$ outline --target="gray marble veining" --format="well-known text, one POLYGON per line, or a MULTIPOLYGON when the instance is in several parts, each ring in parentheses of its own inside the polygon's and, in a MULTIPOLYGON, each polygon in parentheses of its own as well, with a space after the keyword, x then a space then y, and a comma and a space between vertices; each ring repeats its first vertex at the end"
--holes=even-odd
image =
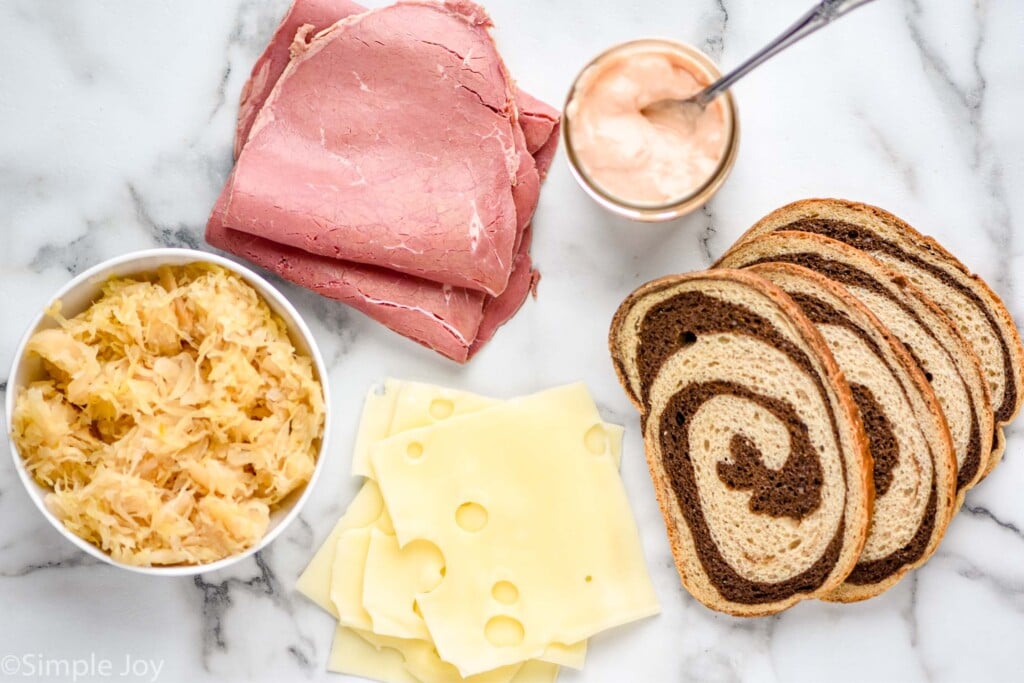
MULTIPOLYGON (((536 219, 535 259, 544 274, 539 294, 469 367, 459 368, 398 338, 354 312, 291 285, 281 285, 309 322, 331 367, 335 449, 302 517, 266 551, 230 570, 190 579, 158 580, 124 574, 74 551, 33 508, 8 462, 0 467, 0 656, 162 660, 159 680, 343 680, 324 673, 332 620, 293 591, 295 579, 356 489, 347 472, 359 407, 366 386, 388 375, 438 382, 505 397, 580 378, 590 385, 606 417, 628 426, 623 472, 664 614, 595 639, 584 672, 564 671, 562 682, 679 681, 1024 681, 1019 645, 1024 635, 1024 433, 1013 427, 1004 463, 972 493, 933 560, 882 597, 858 605, 804 604, 774 618, 746 621, 712 613, 691 599, 679 585, 643 459, 637 418, 617 385, 604 345, 609 318, 624 294, 651 277, 708 266, 754 220, 783 203, 806 196, 841 196, 883 205, 939 239, 993 284, 1015 314, 1024 315, 1024 294, 1018 281, 1024 225, 1024 128, 1018 123, 1024 104, 1024 2, 887 0, 873 3, 772 61, 736 88, 742 126, 741 153, 731 178, 708 206, 668 226, 638 225, 607 215, 578 189, 560 157, 547 181, 536 219)), ((0 5, 0 305, 5 325, 0 340, 0 394, 6 391, 6 370, 22 329, 61 283, 95 262, 134 249, 160 245, 205 249, 202 227, 231 165, 231 145, 239 90, 288 2, 186 0, 179 2, 14 0, 0 5)), ((807 1, 703 0, 692 3, 596 0, 488 0, 500 47, 518 81, 538 95, 559 104, 578 66, 615 41, 667 34, 700 46, 726 67, 750 53, 805 9, 807 1)))

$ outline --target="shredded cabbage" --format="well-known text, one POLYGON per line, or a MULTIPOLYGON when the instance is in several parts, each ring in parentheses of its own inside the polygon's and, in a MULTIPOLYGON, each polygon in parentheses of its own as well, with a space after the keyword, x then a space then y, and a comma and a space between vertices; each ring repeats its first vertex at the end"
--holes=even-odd
POLYGON ((59 302, 49 313, 60 325, 34 334, 26 350, 40 357, 49 379, 31 383, 19 393, 11 426, 13 437, 29 471, 39 484, 49 489, 46 504, 73 533, 105 550, 116 560, 135 565, 205 564, 246 550, 264 537, 273 508, 309 481, 315 465, 324 423, 323 394, 309 358, 298 355, 284 324, 249 285, 225 269, 207 264, 163 268, 150 279, 118 279, 107 282, 98 301, 71 320, 60 315, 59 302))

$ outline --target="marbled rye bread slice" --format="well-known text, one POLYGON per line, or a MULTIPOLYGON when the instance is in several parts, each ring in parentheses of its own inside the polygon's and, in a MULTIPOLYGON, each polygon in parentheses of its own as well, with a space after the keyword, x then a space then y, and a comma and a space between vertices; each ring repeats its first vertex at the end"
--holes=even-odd
POLYGON ((759 221, 742 239, 778 230, 797 230, 818 234, 847 243, 870 254, 902 274, 932 299, 954 323, 979 358, 989 387, 997 430, 993 438, 993 453, 982 476, 991 471, 1002 456, 1006 444, 1001 429, 1016 416, 1024 399, 1024 349, 1015 323, 1000 299, 981 278, 973 274, 957 259, 932 238, 921 234, 901 219, 877 207, 835 199, 812 199, 797 202, 779 209, 759 221))
POLYGON ((863 422, 873 462, 875 500, 867 540, 857 564, 847 581, 824 599, 847 602, 866 599, 882 593, 900 580, 908 571, 923 564, 937 548, 952 515, 957 470, 953 447, 943 412, 926 377, 903 346, 868 309, 840 285, 807 268, 783 263, 764 263, 749 270, 782 288, 801 308, 807 317, 817 326, 851 388, 863 422))
POLYGON ((871 464, 864 433, 849 389, 819 333, 791 299, 766 280, 742 271, 711 271, 663 278, 642 286, 623 301, 612 323, 610 346, 622 382, 641 408, 647 458, 681 581, 691 594, 710 608, 745 617, 773 614, 806 598, 822 596, 836 589, 853 569, 865 541, 872 500, 871 464))
POLYGON ((902 276, 867 254, 841 242, 806 232, 778 231, 744 240, 737 244, 719 260, 717 267, 736 268, 771 262, 785 262, 809 268, 841 284, 858 299, 902 342, 930 382, 942 408, 952 437, 958 465, 956 510, 962 503, 964 493, 981 477, 991 448, 992 416, 986 385, 975 356, 967 342, 957 332, 951 320, 925 295, 902 276))

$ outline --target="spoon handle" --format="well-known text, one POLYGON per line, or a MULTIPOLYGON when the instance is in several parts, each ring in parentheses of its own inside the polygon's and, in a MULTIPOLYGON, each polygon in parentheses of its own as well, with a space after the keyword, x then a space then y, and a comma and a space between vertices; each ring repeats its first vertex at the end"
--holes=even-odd
POLYGON ((781 51, 854 9, 872 0, 823 0, 763 48, 723 77, 693 97, 693 101, 704 107, 719 94, 730 87, 753 69, 781 51))

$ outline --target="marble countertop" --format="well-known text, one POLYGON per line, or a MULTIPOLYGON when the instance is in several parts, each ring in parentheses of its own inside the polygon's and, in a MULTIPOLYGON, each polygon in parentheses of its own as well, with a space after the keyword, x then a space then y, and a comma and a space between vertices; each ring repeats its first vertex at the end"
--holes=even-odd
MULTIPOLYGON (((333 626, 329 617, 293 590, 295 579, 356 489, 347 474, 360 401, 369 384, 391 374, 507 397, 578 379, 590 385, 607 419, 627 425, 623 474, 663 609, 661 616, 595 638, 584 671, 563 671, 562 683, 642 681, 1024 681, 1024 466, 1022 429, 1011 428, 1005 462, 972 492, 933 560, 883 596, 855 606, 806 602, 776 617, 745 621, 711 612, 689 597, 678 582, 644 462, 636 415, 616 382, 604 343, 610 316, 627 291, 655 276, 705 267, 757 218, 783 203, 809 196, 841 196, 884 206, 939 239, 993 285, 1017 316, 1024 315, 1021 272, 1024 235, 1024 87, 1024 3, 988 0, 881 0, 777 58, 735 88, 742 124, 740 155, 729 182, 704 209, 666 226, 636 225, 604 213, 575 185, 561 152, 547 182, 536 219, 535 259, 544 274, 539 293, 470 366, 462 368, 399 338, 351 310, 291 286, 283 288, 309 321, 331 368, 335 448, 301 518, 264 552, 230 570, 189 578, 161 580, 97 564, 61 538, 36 511, 0 447, 0 653, 32 661, 111 659, 110 674, 94 671, 78 680, 118 678, 127 663, 135 667, 124 680, 346 680, 323 671, 333 626)), ((286 0, 10 1, 0 7, 0 252, 0 373, 6 373, 19 336, 53 291, 77 272, 118 253, 160 245, 204 249, 201 231, 228 172, 237 94, 286 5, 286 0)), ((594 54, 618 40, 666 34, 701 46, 725 66, 736 64, 801 13, 810 1, 488 0, 501 50, 517 79, 534 94, 559 104, 576 70, 594 54)), ((46 678, 23 670, 5 679, 46 678)))

